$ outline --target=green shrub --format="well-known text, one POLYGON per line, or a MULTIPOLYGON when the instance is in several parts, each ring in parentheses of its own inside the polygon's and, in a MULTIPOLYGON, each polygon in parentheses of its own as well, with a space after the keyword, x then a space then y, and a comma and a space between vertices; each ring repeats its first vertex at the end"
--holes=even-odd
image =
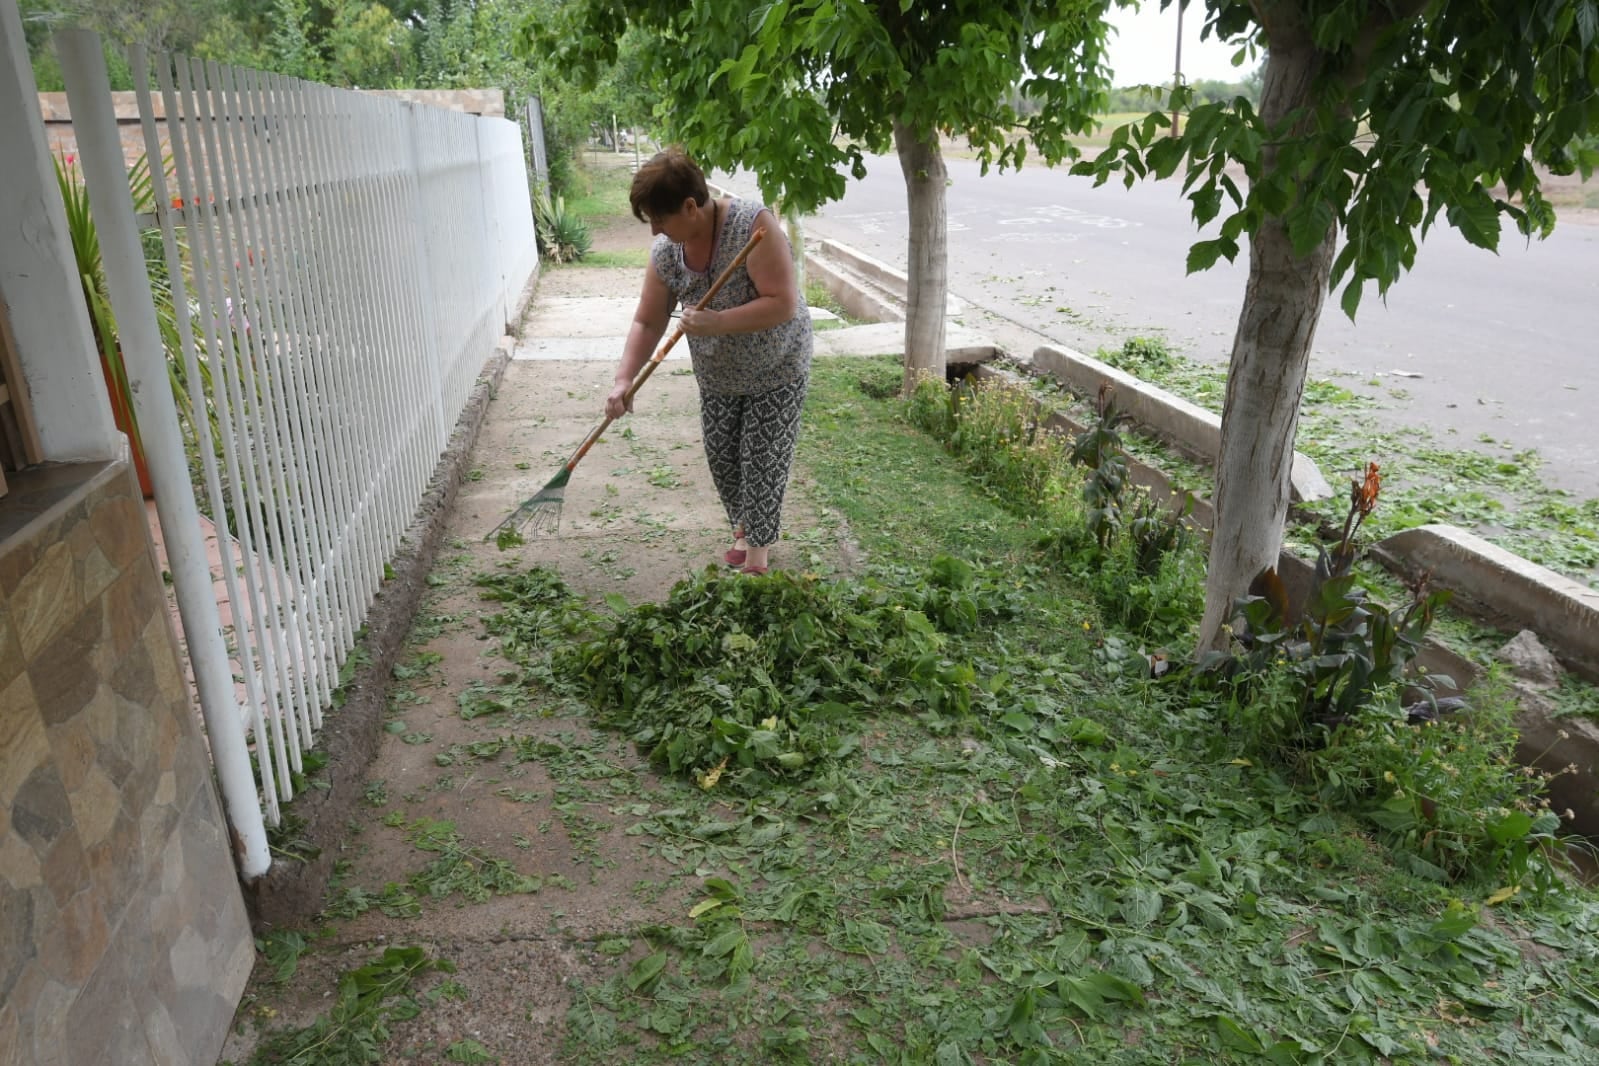
POLYGON ((1503 884, 1548 889, 1555 880, 1547 852, 1561 821, 1547 805, 1545 774, 1517 765, 1514 694, 1495 676, 1473 689, 1471 711, 1416 722, 1399 704, 1397 688, 1388 688, 1328 733, 1325 745, 1307 752, 1304 765, 1321 799, 1330 806, 1354 812, 1372 825, 1378 837, 1405 857, 1413 872, 1441 880, 1475 876, 1503 884))
POLYGON ((1061 475, 1070 476, 1066 440, 1043 425, 1032 396, 1019 385, 996 380, 963 382, 951 389, 931 376, 917 383, 906 408, 911 422, 944 441, 947 447, 1010 506, 1026 509, 1046 509, 1067 490, 1061 475))
POLYGON ((592 243, 590 230, 586 221, 567 209, 564 197, 541 189, 534 197, 534 215, 538 248, 541 256, 556 264, 579 260, 589 252, 592 243))
POLYGON ((1174 511, 1157 504, 1144 489, 1129 488, 1128 465, 1117 427, 1125 417, 1115 411, 1107 389, 1099 398, 1099 420, 1072 441, 1045 428, 1033 396, 1018 385, 994 381, 964 382, 952 389, 933 377, 920 379, 906 403, 908 420, 939 439, 1010 505, 1033 516, 1043 552, 1086 584, 1109 619, 1157 646, 1191 647, 1192 632, 1202 612, 1204 560, 1187 521, 1188 505, 1174 511), (1089 468, 1085 479, 1073 463, 1089 468))

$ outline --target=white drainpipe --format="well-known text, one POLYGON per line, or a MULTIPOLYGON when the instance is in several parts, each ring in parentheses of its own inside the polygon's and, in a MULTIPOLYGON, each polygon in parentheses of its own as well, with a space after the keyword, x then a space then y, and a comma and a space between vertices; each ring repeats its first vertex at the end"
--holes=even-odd
POLYGON ((129 195, 127 175, 100 38, 88 30, 64 30, 53 36, 66 85, 75 136, 97 228, 110 298, 117 320, 136 416, 155 492, 156 503, 211 752, 229 820, 241 877, 248 882, 263 875, 270 865, 265 826, 250 762, 197 509, 194 499, 142 249, 129 195))

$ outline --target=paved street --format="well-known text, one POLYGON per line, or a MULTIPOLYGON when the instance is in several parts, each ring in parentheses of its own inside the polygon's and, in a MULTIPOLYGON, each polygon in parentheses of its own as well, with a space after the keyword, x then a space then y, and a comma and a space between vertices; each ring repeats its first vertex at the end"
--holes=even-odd
MULTIPOLYGON (((1544 455, 1548 480, 1583 496, 1599 496, 1599 437, 1592 425, 1599 389, 1599 223, 1567 217, 1549 240, 1529 245, 1507 232, 1499 256, 1469 246, 1451 230, 1440 226, 1420 248, 1415 269, 1391 289, 1386 308, 1371 288, 1353 325, 1330 299, 1318 333, 1311 372, 1382 399, 1385 420, 1431 426, 1457 445, 1487 437, 1544 455)), ((1081 351, 1117 345, 1128 335, 1159 333, 1185 355, 1223 363, 1228 355, 1245 284, 1247 251, 1203 274, 1185 277, 1183 261, 1196 233, 1177 181, 1093 188, 1092 181, 1036 166, 982 177, 972 161, 950 159, 950 288, 955 295, 1081 351)), ((807 239, 834 238, 903 269, 906 258, 905 192, 896 159, 872 158, 866 180, 850 181, 846 197, 807 222, 807 239)), ((738 191, 754 193, 753 181, 734 179, 738 191)))

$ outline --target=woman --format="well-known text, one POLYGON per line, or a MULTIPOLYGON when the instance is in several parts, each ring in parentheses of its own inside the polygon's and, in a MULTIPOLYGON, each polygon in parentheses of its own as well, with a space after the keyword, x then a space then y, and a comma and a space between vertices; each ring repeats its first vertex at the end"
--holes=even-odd
POLYGON ((757 202, 731 197, 711 199, 702 170, 679 149, 670 149, 654 156, 636 172, 629 195, 634 215, 650 224, 655 240, 637 308, 605 412, 615 419, 631 409, 626 391, 663 336, 675 305, 684 307, 681 318, 700 392, 702 430, 710 472, 733 531, 734 543, 723 559, 746 574, 767 573, 770 547, 778 539, 782 504, 790 473, 812 355, 810 315, 798 291, 788 244, 772 212, 757 202), (705 310, 693 309, 722 270, 736 257, 755 228, 765 228, 765 236, 705 310))

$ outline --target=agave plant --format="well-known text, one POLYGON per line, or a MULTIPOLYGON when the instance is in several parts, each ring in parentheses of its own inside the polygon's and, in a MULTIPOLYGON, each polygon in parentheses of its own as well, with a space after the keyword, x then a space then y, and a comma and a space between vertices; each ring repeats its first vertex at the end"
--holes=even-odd
MULTIPOLYGON (((74 155, 54 156, 57 180, 66 215, 70 241, 95 341, 107 371, 108 385, 128 416, 127 430, 137 451, 142 449, 116 317, 109 296, 96 224, 92 215, 87 190, 79 174, 74 155)), ((185 439, 192 447, 198 439, 192 420, 191 396, 178 332, 171 279, 158 230, 149 229, 141 236, 170 382, 185 439)), ((129 189, 136 214, 151 215, 156 208, 148 159, 142 155, 129 170, 129 189)), ((216 429, 215 414, 209 407, 209 369, 202 360, 199 399, 216 429)))
POLYGON ((550 194, 549 189, 541 188, 535 192, 533 205, 539 254, 553 263, 577 261, 587 254, 591 246, 591 235, 587 223, 575 214, 567 210, 563 196, 550 194))

